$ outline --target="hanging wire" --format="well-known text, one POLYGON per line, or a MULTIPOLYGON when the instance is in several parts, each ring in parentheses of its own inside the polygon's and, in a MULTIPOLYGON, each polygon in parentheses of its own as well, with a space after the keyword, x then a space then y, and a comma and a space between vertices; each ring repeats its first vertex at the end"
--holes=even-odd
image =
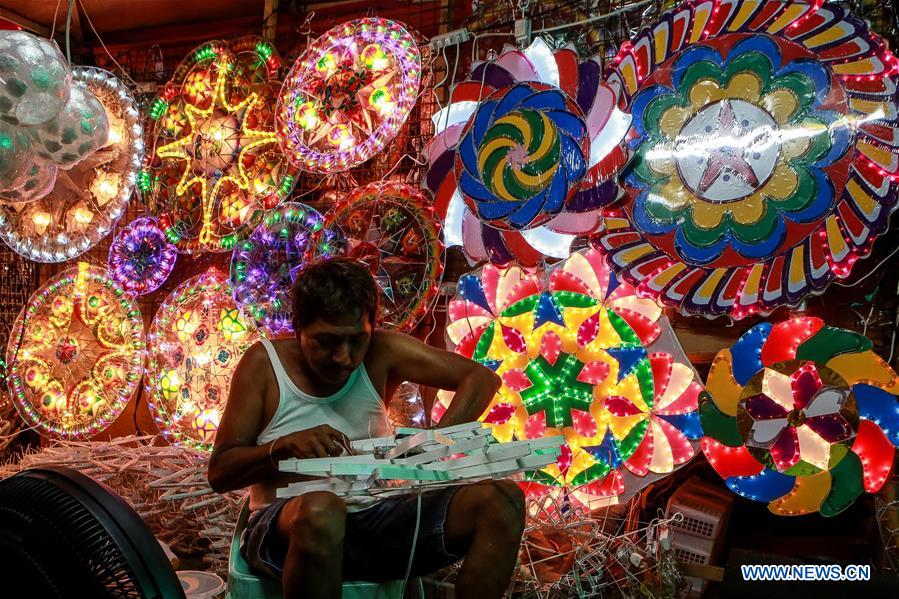
POLYGON ((66 20, 65 41, 66 57, 69 64, 71 67, 70 37, 71 29, 71 22, 72 16, 74 9, 75 0, 69 0, 69 6, 66 20))
POLYGON ((128 72, 113 56, 105 45, 100 35, 94 26, 86 9, 82 1, 83 0, 77 0, 82 12, 84 15, 91 29, 101 45, 106 54, 129 82, 136 87, 139 87, 138 82, 134 80, 128 72))

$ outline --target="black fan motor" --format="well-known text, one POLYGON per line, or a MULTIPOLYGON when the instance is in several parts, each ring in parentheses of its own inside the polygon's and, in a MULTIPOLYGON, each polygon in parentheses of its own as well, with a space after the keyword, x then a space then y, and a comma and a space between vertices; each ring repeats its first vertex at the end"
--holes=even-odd
POLYGON ((99 483, 76 471, 59 466, 25 470, 0 482, 0 594, 10 597, 61 598, 139 598, 154 599, 185 598, 181 585, 162 549, 146 525, 124 500, 99 483))

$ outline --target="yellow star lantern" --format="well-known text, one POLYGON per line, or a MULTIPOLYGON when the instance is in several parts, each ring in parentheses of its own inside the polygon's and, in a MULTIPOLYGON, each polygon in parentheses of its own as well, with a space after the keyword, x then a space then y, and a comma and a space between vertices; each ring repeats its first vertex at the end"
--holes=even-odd
POLYGON ((297 174, 287 163, 278 147, 272 108, 280 84, 277 79, 278 58, 271 46, 254 38, 245 38, 229 45, 223 42, 210 42, 197 49, 184 62, 151 107, 152 133, 155 148, 138 180, 169 239, 182 252, 229 251, 251 231, 266 211, 276 206, 293 188, 297 174))

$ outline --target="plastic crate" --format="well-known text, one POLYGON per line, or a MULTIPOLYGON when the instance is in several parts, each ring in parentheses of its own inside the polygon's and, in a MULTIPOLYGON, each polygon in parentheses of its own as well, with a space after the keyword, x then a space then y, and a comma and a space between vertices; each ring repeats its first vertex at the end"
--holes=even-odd
MULTIPOLYGON (((671 541, 675 557, 680 563, 702 565, 714 564, 718 559, 725 534, 733 502, 733 496, 724 490, 692 477, 686 482, 670 497, 666 509, 666 516, 670 517, 679 512, 682 516, 682 520, 670 523, 671 541)), ((695 577, 686 577, 690 584, 689 597, 699 596, 705 589, 706 581, 695 577)))

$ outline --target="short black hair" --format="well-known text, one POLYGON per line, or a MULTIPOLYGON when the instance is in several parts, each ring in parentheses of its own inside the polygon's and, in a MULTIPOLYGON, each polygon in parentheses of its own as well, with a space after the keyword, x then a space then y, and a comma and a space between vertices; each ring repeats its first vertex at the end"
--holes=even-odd
POLYGON ((303 328, 318 318, 335 318, 358 310, 360 314, 368 317, 373 328, 377 320, 378 312, 379 289, 367 266, 358 260, 344 257, 334 257, 311 263, 303 268, 295 280, 293 290, 293 310, 292 323, 295 331, 303 328))

